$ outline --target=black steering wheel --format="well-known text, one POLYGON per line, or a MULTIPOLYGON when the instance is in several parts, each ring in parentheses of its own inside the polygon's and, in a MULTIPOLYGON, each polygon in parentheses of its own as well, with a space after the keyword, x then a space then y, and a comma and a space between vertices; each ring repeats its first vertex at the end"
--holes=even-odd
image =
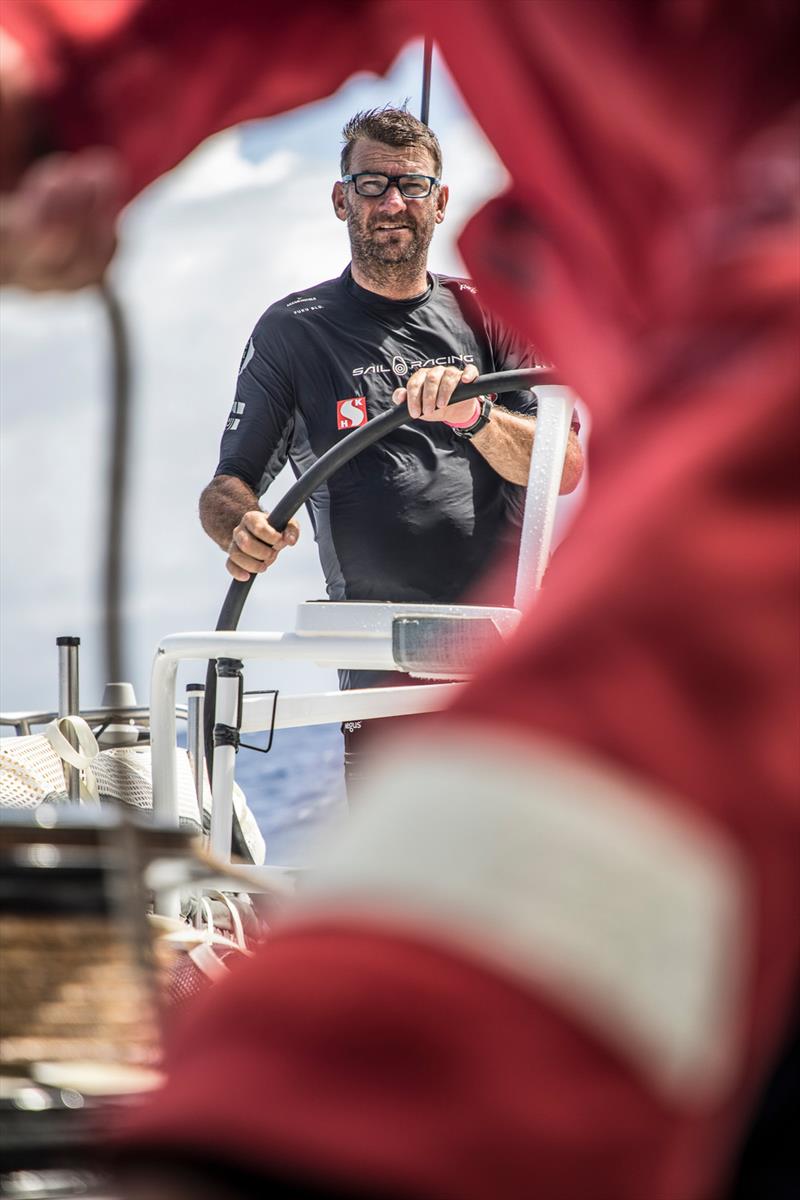
MULTIPOLYGON (((270 523, 276 531, 283 532, 289 521, 318 487, 343 465, 362 451, 412 419, 406 405, 398 405, 358 427, 323 454, 292 486, 270 512, 270 523)), ((450 404, 482 395, 529 389, 539 385, 561 383, 554 370, 547 367, 533 367, 479 376, 473 382, 457 385, 451 397, 450 404)), ((247 582, 232 580, 215 627, 217 631, 233 631, 237 628, 246 599, 257 576, 253 573, 247 582)), ((210 775, 212 770, 214 747, 214 726, 216 695, 216 659, 208 663, 205 691, 204 722, 205 752, 210 775)), ((233 835, 236 851, 248 855, 234 811, 234 828, 233 835)))

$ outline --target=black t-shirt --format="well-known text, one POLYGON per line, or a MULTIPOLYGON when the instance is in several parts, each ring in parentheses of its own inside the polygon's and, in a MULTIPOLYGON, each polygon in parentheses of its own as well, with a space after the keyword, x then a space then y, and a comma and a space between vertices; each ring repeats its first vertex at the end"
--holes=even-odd
MULTIPOLYGON (((392 406, 392 391, 421 366, 475 363, 482 374, 536 364, 534 359, 480 306, 471 282, 433 274, 425 294, 408 301, 391 301, 357 286, 349 268, 340 277, 291 295, 271 306, 259 321, 243 355, 234 403, 222 440, 217 475, 238 476, 261 496, 288 459, 298 476, 349 431, 392 406)), ((313 495, 309 506, 330 599, 449 603, 461 599, 494 554, 517 542, 524 490, 503 480, 468 441, 458 438, 447 425, 417 421, 401 427, 345 464, 313 495)), ((509 410, 534 415, 536 398, 528 391, 501 394, 499 402, 509 410)))

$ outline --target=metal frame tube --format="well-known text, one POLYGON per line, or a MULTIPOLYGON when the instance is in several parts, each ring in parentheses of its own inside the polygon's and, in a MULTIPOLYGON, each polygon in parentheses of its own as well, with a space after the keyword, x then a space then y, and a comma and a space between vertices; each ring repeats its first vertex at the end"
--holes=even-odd
POLYGON ((203 822, 203 800, 205 788, 205 764, 203 738, 204 703, 205 691, 204 685, 194 683, 186 686, 187 706, 187 748, 191 764, 197 800, 201 829, 203 822))
MULTIPOLYGON (((73 636, 61 636, 56 639, 59 662, 59 689, 58 712, 59 717, 79 715, 79 656, 80 638, 73 636)), ((73 766, 64 763, 65 783, 70 800, 80 802, 80 770, 73 766)), ((68 735, 70 742, 77 749, 77 740, 74 735, 68 735)))
POLYGON ((420 119, 424 125, 429 124, 430 98, 433 48, 433 39, 426 35, 423 46, 423 71, 420 113, 420 119))
POLYGON ((169 655, 160 647, 153 665, 151 681, 151 751, 154 819, 171 827, 177 827, 179 820, 177 792, 177 771, 175 757, 177 727, 175 707, 175 692, 178 658, 169 655))

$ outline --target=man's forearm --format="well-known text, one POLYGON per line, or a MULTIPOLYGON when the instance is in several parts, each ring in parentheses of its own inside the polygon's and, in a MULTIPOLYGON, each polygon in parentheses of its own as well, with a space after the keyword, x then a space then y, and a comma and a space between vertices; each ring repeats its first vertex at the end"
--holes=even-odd
POLYGON ((206 533, 226 552, 229 548, 233 531, 247 512, 259 509, 258 497, 242 480, 236 477, 222 475, 214 478, 204 490, 200 497, 199 508, 201 523, 206 533))
MULTIPOLYGON (((475 448, 503 478, 518 484, 527 485, 536 425, 535 417, 522 416, 495 405, 490 422, 474 438, 472 443, 475 448)), ((583 469, 583 455, 575 430, 570 430, 560 489, 561 494, 572 492, 580 480, 583 469)))

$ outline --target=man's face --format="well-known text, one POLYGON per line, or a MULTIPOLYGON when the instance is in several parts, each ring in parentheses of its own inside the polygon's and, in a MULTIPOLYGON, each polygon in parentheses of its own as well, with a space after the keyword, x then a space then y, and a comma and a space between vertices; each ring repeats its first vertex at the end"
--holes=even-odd
MULTIPOLYGON (((447 187, 434 187, 429 196, 419 199, 405 199, 394 184, 380 197, 365 197, 357 194, 354 184, 336 183, 332 198, 337 216, 347 222, 353 260, 367 264, 373 264, 382 268, 425 262, 435 225, 443 219, 447 200, 447 187)), ((348 173, 372 172, 388 175, 417 174, 434 176, 436 172, 431 155, 422 148, 400 148, 365 139, 354 144, 348 173)))

